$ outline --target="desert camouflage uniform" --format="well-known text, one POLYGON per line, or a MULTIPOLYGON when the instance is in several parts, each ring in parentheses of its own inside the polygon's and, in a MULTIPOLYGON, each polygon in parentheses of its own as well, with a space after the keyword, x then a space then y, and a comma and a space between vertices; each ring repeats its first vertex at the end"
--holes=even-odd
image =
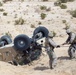
POLYGON ((45 45, 47 53, 49 57, 49 64, 51 69, 52 69, 56 66, 57 62, 57 58, 54 51, 54 48, 57 47, 56 43, 51 39, 53 38, 47 37, 45 40, 45 45))
POLYGON ((67 31, 68 36, 69 36, 66 41, 65 44, 71 44, 69 48, 68 53, 70 57, 71 58, 75 58, 76 56, 75 51, 76 53, 76 34, 71 32, 69 34, 67 31))

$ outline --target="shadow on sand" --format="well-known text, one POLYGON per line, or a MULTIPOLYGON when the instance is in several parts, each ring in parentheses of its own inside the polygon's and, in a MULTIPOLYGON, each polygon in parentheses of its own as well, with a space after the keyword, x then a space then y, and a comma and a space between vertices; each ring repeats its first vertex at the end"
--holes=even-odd
MULTIPOLYGON (((41 70, 42 71, 50 69, 48 68, 50 67, 41 66, 37 66, 39 67, 35 67, 34 70, 41 70)), ((69 60, 71 59, 67 56, 62 56, 57 58, 59 59, 57 60, 69 60)))
POLYGON ((48 67, 41 67, 37 66, 39 67, 34 68, 34 70, 39 70, 43 71, 49 69, 48 67))
POLYGON ((71 59, 67 56, 62 56, 57 58, 59 59, 57 60, 69 60, 71 59))

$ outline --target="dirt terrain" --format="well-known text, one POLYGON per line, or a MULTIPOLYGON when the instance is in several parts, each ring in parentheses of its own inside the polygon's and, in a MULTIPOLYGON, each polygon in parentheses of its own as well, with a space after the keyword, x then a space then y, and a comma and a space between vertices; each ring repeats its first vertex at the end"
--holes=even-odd
MULTIPOLYGON (((76 18, 72 17, 72 15, 70 15, 69 11, 72 10, 76 9, 76 1, 72 2, 63 3, 67 5, 67 7, 66 9, 62 9, 58 6, 55 6, 54 3, 56 0, 49 0, 49 2, 43 2, 39 1, 41 2, 35 1, 22 1, 24 2, 16 0, 9 1, 5 3, 2 2, 2 0, 0 0, 2 4, 2 6, 0 6, 0 34, 1 36, 5 34, 11 35, 12 39, 12 40, 19 34, 25 34, 29 36, 30 37, 32 37, 33 32, 36 27, 40 26, 44 26, 50 31, 54 31, 56 33, 56 37, 53 39, 57 42, 56 43, 60 45, 61 44, 67 39, 67 36, 65 32, 66 25, 70 26, 70 29, 74 30, 75 32, 76 30, 76 18), (41 19, 40 13, 41 15, 41 13, 45 13, 46 15, 45 19, 41 19), (40 6, 44 6, 48 9, 49 8, 48 12, 47 10, 41 10, 40 6), (22 22, 23 23, 16 22, 20 19, 24 20, 20 22, 22 22), (64 21, 66 22, 63 22, 64 21)), ((26 65, 20 66, 21 65, 15 66, 14 66, 5 62, 1 61, 0 62, 0 75, 40 75, 38 74, 43 75, 76 75, 76 59, 72 60, 70 60, 67 52, 68 50, 68 45, 67 47, 63 47, 57 48, 56 47, 55 52, 58 58, 58 63, 55 69, 51 70, 49 68, 48 60, 49 60, 47 55, 45 51, 45 49, 43 49, 43 51, 42 55, 39 60, 33 61, 30 65, 26 65)))

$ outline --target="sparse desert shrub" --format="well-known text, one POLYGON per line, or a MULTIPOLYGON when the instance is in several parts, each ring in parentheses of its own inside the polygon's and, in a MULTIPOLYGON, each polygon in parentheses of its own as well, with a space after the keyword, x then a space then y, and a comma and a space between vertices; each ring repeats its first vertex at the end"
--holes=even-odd
POLYGON ((76 18, 76 10, 72 11, 70 11, 70 14, 74 17, 76 18))
POLYGON ((50 11, 51 10, 49 6, 48 8, 45 6, 40 6, 40 9, 43 10, 50 11))
POLYGON ((74 0, 67 0, 70 2, 76 1, 74 0))
POLYGON ((12 37, 11 33, 9 31, 4 34, 7 35, 11 37, 12 37))
POLYGON ((52 9, 50 7, 46 9, 46 11, 50 11, 52 9))
POLYGON ((20 18, 17 20, 15 20, 15 25, 23 25, 24 23, 24 19, 20 18))
POLYGON ((41 13, 41 19, 45 19, 46 15, 45 13, 41 13))
POLYGON ((42 10, 46 10, 47 7, 45 6, 40 6, 41 11, 42 10))
POLYGON ((0 9, 0 12, 3 12, 4 10, 5 9, 0 9))
POLYGON ((2 6, 3 5, 0 1, 0 6, 2 6))
POLYGON ((9 1, 13 1, 11 0, 3 0, 4 4, 5 3, 9 1))
POLYGON ((17 14, 15 14, 14 18, 17 18, 17 14))
POLYGON ((54 3, 55 6, 60 6, 61 4, 61 2, 59 1, 57 1, 55 2, 54 3))
POLYGON ((38 24, 39 25, 43 24, 39 21, 38 24))
POLYGON ((60 1, 62 3, 72 2, 76 0, 57 0, 60 1))
POLYGON ((69 1, 67 0, 57 0, 60 1, 61 3, 65 3, 69 1))
POLYGON ((15 20, 15 25, 19 25, 19 20, 15 20))
POLYGON ((5 12, 2 14, 5 16, 7 16, 7 13, 5 12))
POLYGON ((55 38, 56 35, 56 32, 54 31, 52 31, 52 32, 55 38))
POLYGON ((21 2, 24 2, 24 0, 21 0, 21 2))
POLYGON ((45 1, 49 1, 47 0, 41 0, 44 2, 45 1))
POLYGON ((67 24, 65 24, 65 28, 64 29, 66 30, 70 28, 71 27, 67 24))
POLYGON ((56 36, 56 32, 54 30, 53 32, 54 38, 56 36))
POLYGON ((11 21, 7 21, 8 25, 10 22, 11 21))
POLYGON ((63 23, 66 23, 66 20, 62 20, 63 23))
POLYGON ((35 28, 35 25, 31 24, 31 28, 35 28))
POLYGON ((61 4, 60 7, 62 9, 66 9, 67 7, 65 4, 61 4))

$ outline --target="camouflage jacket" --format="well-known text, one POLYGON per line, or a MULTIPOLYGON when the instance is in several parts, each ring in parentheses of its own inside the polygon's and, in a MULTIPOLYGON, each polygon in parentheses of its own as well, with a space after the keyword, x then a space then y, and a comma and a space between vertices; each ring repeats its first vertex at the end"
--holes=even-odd
POLYGON ((49 38, 45 38, 45 46, 46 48, 50 47, 50 49, 55 49, 53 48, 57 47, 57 45, 52 39, 48 37, 49 38))
POLYGON ((70 33, 68 39, 67 37, 66 43, 67 43, 71 44, 76 43, 76 34, 74 33, 70 33))

